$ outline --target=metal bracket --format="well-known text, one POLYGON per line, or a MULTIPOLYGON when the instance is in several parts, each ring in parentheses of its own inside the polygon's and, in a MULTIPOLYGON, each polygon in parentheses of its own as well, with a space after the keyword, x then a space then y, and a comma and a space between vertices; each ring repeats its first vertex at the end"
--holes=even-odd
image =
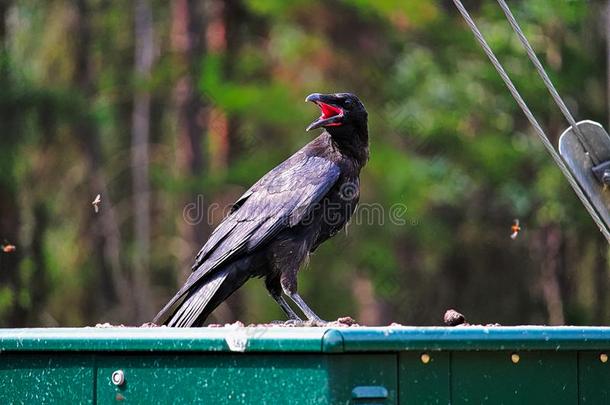
POLYGON ((575 133, 572 127, 565 130, 559 138, 559 153, 593 207, 604 226, 601 230, 610 242, 610 190, 606 190, 606 186, 610 184, 610 137, 603 127, 598 122, 587 120, 576 123, 582 135, 586 138, 587 144, 594 148, 596 155, 600 160, 600 164, 593 166, 592 160, 575 133))
POLYGON ((593 167, 592 170, 595 175, 600 183, 606 186, 610 184, 610 161, 606 161, 598 165, 593 167))

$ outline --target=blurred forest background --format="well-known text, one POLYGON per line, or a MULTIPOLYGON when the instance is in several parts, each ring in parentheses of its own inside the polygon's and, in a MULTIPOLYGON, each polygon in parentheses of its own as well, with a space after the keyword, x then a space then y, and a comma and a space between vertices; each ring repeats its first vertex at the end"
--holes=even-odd
MULTIPOLYGON (((316 312, 328 320, 349 314, 363 324, 440 324, 446 308, 460 309, 470 322, 514 324, 607 324, 610 320, 608 245, 546 152, 450 1, 392 0, 201 0, 1 0, 0 13, 0 244, 16 246, 15 251, 0 252, 0 326, 88 326, 100 322, 135 324, 149 321, 186 278, 195 254, 230 203, 262 175, 317 135, 303 130, 320 112, 303 98, 311 92, 351 91, 358 94, 370 111, 371 158, 362 175, 362 206, 382 207, 356 217, 348 229, 321 247, 300 276, 300 291, 316 312), (524 229, 514 241, 508 236, 515 217, 524 229), (100 193, 99 213, 91 204, 100 193)), ((509 3, 576 118, 608 123, 606 1, 532 0, 509 3)), ((464 1, 554 142, 567 125, 544 88, 494 0, 464 1)), ((214 313, 209 322, 263 322, 284 317, 259 280, 252 280, 214 313)))

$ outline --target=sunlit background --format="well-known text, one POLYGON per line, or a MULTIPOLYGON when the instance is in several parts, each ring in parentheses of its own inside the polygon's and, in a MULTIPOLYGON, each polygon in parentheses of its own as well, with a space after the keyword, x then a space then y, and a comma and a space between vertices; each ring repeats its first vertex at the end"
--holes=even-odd
MULTIPOLYGON (((101 322, 139 324, 150 320, 187 277, 194 255, 223 215, 223 209, 266 172, 317 135, 303 130, 320 112, 303 98, 311 92, 351 91, 360 96, 369 111, 371 158, 361 175, 362 206, 376 206, 374 214, 358 212, 351 226, 318 249, 299 277, 299 291, 325 320, 350 315, 362 324, 441 324, 444 310, 456 307, 471 323, 534 324, 604 324, 610 320, 608 246, 535 135, 450 1, 392 0, 229 0, 135 0, 5 0, 0 3, 0 245, 0 326, 82 326, 101 322), (519 218, 522 232, 510 239, 512 221, 519 218)), ((559 0, 510 1, 512 9, 575 116, 608 125, 606 2, 559 0)), ((494 0, 464 1, 554 143, 566 126, 494 0)), ((265 322, 284 317, 259 280, 252 280, 215 311, 208 322, 265 322)))

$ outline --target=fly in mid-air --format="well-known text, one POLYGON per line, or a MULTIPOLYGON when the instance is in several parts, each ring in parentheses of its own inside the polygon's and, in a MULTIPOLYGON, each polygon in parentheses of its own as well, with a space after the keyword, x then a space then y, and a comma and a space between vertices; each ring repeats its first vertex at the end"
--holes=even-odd
POLYGON ((309 254, 344 227, 355 210, 359 197, 359 174, 369 157, 367 112, 361 101, 352 93, 323 94, 313 93, 305 99, 318 105, 322 115, 307 127, 307 131, 318 128, 325 128, 320 135, 260 179, 235 202, 230 213, 213 232, 196 257, 192 273, 182 287, 153 320, 154 323, 177 327, 201 326, 215 308, 252 277, 264 278, 267 290, 291 320, 302 320, 283 296, 288 297, 310 321, 323 322, 297 293, 297 273, 309 254))

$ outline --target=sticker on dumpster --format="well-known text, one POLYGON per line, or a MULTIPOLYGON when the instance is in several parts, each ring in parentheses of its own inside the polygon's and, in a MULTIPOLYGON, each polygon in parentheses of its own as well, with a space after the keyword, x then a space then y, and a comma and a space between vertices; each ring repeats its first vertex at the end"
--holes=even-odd
POLYGON ((239 328, 232 331, 227 335, 225 339, 231 351, 244 352, 246 349, 248 339, 247 328, 239 328))

